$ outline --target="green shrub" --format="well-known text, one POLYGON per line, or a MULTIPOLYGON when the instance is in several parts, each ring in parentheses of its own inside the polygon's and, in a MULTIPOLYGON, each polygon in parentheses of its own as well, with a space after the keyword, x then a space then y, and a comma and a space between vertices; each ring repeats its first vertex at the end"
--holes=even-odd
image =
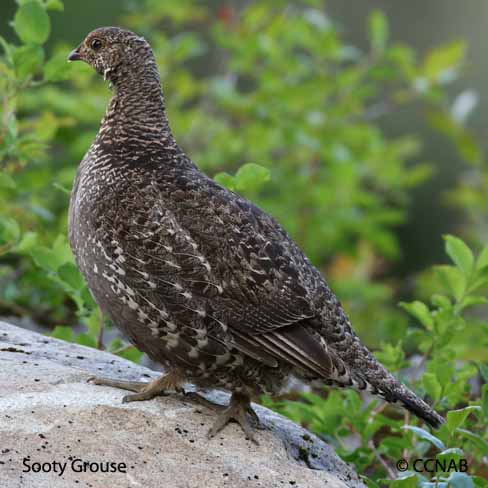
POLYGON ((438 411, 447 412, 447 423, 434 434, 418 426, 420 422, 405 412, 402 418, 388 406, 375 400, 365 406, 358 392, 331 390, 325 397, 312 393, 304 394, 301 402, 274 402, 267 398, 265 403, 322 436, 334 445, 342 458, 355 464, 360 473, 366 473, 371 486, 384 483, 393 486, 410 486, 429 487, 434 482, 446 486, 487 486, 481 475, 488 451, 488 366, 486 362, 486 352, 488 345, 488 323, 469 313, 469 309, 488 302, 486 291, 488 283, 488 245, 475 260, 470 249, 458 237, 446 236, 446 251, 454 264, 435 267, 437 292, 428 303, 417 301, 400 304, 416 321, 409 329, 406 338, 422 355, 419 362, 407 361, 401 344, 384 344, 377 357, 421 395, 427 396, 438 411), (420 458, 434 458, 445 461, 448 467, 451 459, 458 464, 460 459, 466 459, 469 472, 461 474, 454 471, 432 473, 398 472, 395 467, 398 460, 405 459, 411 463, 420 458), (406 367, 410 368, 407 376, 402 374, 406 367))
MULTIPOLYGON (((272 405, 326 438, 374 484, 431 486, 427 474, 398 477, 393 462, 401 456, 468 457, 470 468, 468 475, 439 474, 438 486, 482 486, 483 461, 487 451, 487 325, 480 317, 467 309, 485 302, 488 252, 485 248, 476 260, 461 240, 447 236, 446 249, 455 266, 442 266, 419 279, 419 297, 434 293, 432 299, 401 304, 417 321, 410 326, 404 312, 393 306, 396 289, 391 280, 375 277, 378 268, 401 257, 394 229, 406 219, 411 189, 430 176, 430 166, 419 160, 422 140, 413 133, 392 140, 374 124, 382 116, 412 103, 425 109, 431 122, 476 170, 480 177, 476 184, 463 183, 450 198, 467 209, 472 223, 479 224, 486 209, 485 187, 488 180, 482 152, 461 121, 452 116, 444 86, 455 80, 464 62, 465 46, 461 41, 434 48, 421 60, 409 46, 390 42, 388 23, 382 12, 374 12, 366 23, 371 47, 365 53, 345 43, 320 0, 292 2, 265 0, 249 2, 239 12, 231 7, 210 8, 195 0, 168 2, 147 0, 135 3, 122 22, 147 37, 155 49, 174 132, 192 157, 221 183, 253 199, 282 223, 331 282, 350 314, 359 333, 387 366, 401 374, 408 365, 422 376, 406 375, 406 380, 443 412, 450 411, 447 424, 434 436, 375 401, 366 408, 357 393, 337 391, 309 393, 302 402, 272 405), (410 359, 415 352, 422 354, 420 366, 410 359), (348 447, 352 438, 358 447, 348 447)), ((109 95, 106 85, 87 65, 69 66, 64 60, 71 47, 60 43, 48 56, 44 45, 50 34, 50 10, 63 10, 61 0, 20 0, 12 25, 19 39, 13 44, 0 37, 0 313, 23 314, 54 328, 55 336, 95 347, 104 347, 137 361, 141 355, 118 340, 104 345, 104 322, 72 260, 65 238, 69 191, 77 164, 93 139, 109 95), (75 336, 67 324, 83 323, 86 331, 75 336)), ((483 242, 483 227, 470 225, 464 231, 475 243, 483 242)))

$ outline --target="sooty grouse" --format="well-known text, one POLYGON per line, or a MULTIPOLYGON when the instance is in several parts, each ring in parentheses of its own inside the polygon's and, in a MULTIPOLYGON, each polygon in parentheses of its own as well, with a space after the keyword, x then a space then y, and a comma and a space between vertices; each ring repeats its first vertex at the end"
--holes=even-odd
POLYGON ((220 412, 209 434, 214 435, 231 419, 238 421, 248 436, 254 438, 247 415, 257 418, 250 406, 250 397, 262 393, 276 394, 291 373, 308 381, 319 380, 327 384, 368 389, 391 402, 399 401, 409 410, 433 426, 441 425, 443 418, 397 380, 379 363, 359 340, 340 304, 319 272, 276 221, 244 198, 222 187, 202 173, 176 143, 169 127, 156 63, 150 45, 137 34, 114 27, 95 29, 69 56, 69 60, 84 60, 111 82, 114 92, 97 136, 80 165, 72 192, 69 216, 69 239, 78 264, 93 295, 103 311, 127 336, 134 345, 167 368, 167 374, 149 384, 99 378, 94 382, 135 391, 125 401, 146 400, 189 381, 202 388, 213 387, 232 391, 230 405, 220 412))

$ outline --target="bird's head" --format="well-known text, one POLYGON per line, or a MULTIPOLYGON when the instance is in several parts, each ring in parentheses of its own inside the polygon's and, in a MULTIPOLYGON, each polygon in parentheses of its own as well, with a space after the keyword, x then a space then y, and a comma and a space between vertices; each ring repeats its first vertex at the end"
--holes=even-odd
POLYGON ((118 74, 124 76, 132 70, 137 70, 137 68, 151 63, 154 60, 151 48, 145 39, 130 31, 117 27, 101 27, 89 33, 81 44, 68 55, 68 61, 75 61, 80 60, 87 63, 106 79, 115 81, 118 74))

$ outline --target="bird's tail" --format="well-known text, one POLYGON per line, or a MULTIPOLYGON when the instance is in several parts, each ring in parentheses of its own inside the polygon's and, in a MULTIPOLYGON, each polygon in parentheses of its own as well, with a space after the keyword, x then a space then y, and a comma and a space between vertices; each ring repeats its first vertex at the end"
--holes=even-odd
POLYGON ((398 401, 409 411, 427 423, 434 428, 439 428, 446 420, 431 407, 427 403, 406 387, 404 385, 397 381, 397 386, 392 393, 392 401, 398 401))
POLYGON ((342 387, 352 387, 359 390, 365 390, 391 403, 399 403, 406 409, 435 428, 439 428, 446 420, 417 395, 403 384, 376 360, 369 350, 358 341, 349 348, 349 355, 353 349, 354 361, 351 356, 347 358, 339 356, 328 351, 335 373, 334 378, 328 377, 316 378, 320 383, 327 379, 326 384, 342 387))
POLYGON ((366 350, 367 352, 369 367, 364 369, 362 377, 366 382, 370 391, 374 394, 378 395, 387 401, 393 403, 398 402, 406 409, 435 428, 439 428, 446 420, 423 400, 398 380, 375 359, 370 352, 366 350))

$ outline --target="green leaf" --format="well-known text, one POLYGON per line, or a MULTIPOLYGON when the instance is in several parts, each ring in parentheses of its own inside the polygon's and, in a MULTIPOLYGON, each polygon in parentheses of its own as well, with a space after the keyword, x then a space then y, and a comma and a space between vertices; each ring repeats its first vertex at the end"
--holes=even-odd
POLYGON ((431 298, 431 301, 433 305, 439 308, 450 308, 452 304, 449 298, 443 295, 438 294, 434 294, 431 298))
POLYGON ((430 111, 427 116, 430 125, 440 132, 446 135, 456 146, 462 158, 468 162, 475 165, 481 164, 483 160, 483 154, 478 142, 466 128, 455 121, 452 115, 444 111, 439 110, 435 111, 430 111))
POLYGON ((123 346, 123 343, 121 339, 117 337, 116 337, 109 343, 108 347, 108 351, 113 353, 119 349, 123 346))
POLYGON ((477 260, 476 265, 476 269, 479 270, 484 269, 482 268, 488 267, 488 246, 484 247, 477 260))
POLYGON ((402 302, 401 301, 400 306, 416 318, 429 330, 433 330, 434 321, 429 309, 423 302, 415 301, 410 303, 402 302))
POLYGON ((235 189, 235 180, 233 176, 225 172, 220 172, 214 176, 214 180, 219 184, 223 186, 232 191, 236 190, 235 189))
POLYGON ((270 171, 265 167, 252 163, 247 163, 239 168, 235 176, 236 188, 239 191, 249 191, 258 189, 261 185, 270 180, 270 171))
POLYGON ((462 309, 472 306, 480 305, 484 304, 488 304, 488 299, 487 297, 471 295, 463 299, 460 305, 462 309))
POLYGON ((85 333, 81 333, 76 337, 75 342, 78 344, 83 345, 88 347, 97 348, 97 342, 95 338, 85 333))
POLYGON ((381 342, 381 350, 376 352, 376 355, 382 364, 390 370, 397 370, 402 367, 406 367, 405 358, 405 354, 403 350, 401 341, 396 346, 389 343, 385 343, 381 342))
POLYGON ((8 116, 7 127, 7 132, 11 139, 13 140, 17 139, 18 135, 18 123, 17 118, 15 113, 11 113, 9 117, 8 116))
POLYGON ((71 193, 71 190, 57 182, 52 183, 53 187, 59 190, 66 195, 68 195, 68 197, 71 193))
POLYGON ((50 335, 55 338, 63 340, 69 342, 74 342, 74 336, 72 328, 67 326, 56 326, 50 335))
POLYGON ((100 309, 93 309, 90 314, 86 321, 86 325, 88 329, 89 334, 93 337, 98 337, 103 319, 99 310, 100 309))
POLYGON ((445 284, 448 288, 450 292, 457 301, 461 301, 465 293, 466 289, 466 278, 464 274, 457 267, 444 265, 434 267, 439 274, 441 279, 445 284))
POLYGON ((52 250, 45 247, 38 247, 33 249, 32 249, 30 254, 38 266, 48 271, 57 271, 63 262, 59 257, 57 253, 52 250))
POLYGON ((8 63, 11 65, 13 64, 13 60, 12 58, 14 46, 13 46, 7 42, 3 36, 0 36, 0 44, 2 47, 5 54, 5 57, 8 63))
POLYGON ((33 1, 35 1, 40 4, 42 5, 42 1, 44 0, 15 0, 18 5, 21 6, 26 5, 24 4, 31 3, 33 1))
POLYGON ((460 472, 452 472, 447 480, 449 488, 474 488, 474 484, 472 478, 468 474, 460 472))
POLYGON ((96 308, 96 304, 90 291, 87 286, 84 286, 81 291, 80 293, 80 297, 84 304, 86 308, 91 309, 96 308))
POLYGON ((36 74, 41 69, 44 58, 44 52, 42 47, 34 44, 30 44, 16 48, 13 53, 13 62, 17 76, 22 79, 36 74))
POLYGON ((443 82, 447 74, 457 69, 464 58, 466 49, 466 44, 462 41, 456 41, 431 50, 428 54, 424 62, 422 70, 423 76, 432 81, 443 82))
POLYGON ((488 442, 479 435, 465 429, 463 429, 459 428, 455 431, 463 437, 470 440, 482 453, 484 453, 488 452, 488 442))
POLYGON ((469 276, 473 270, 474 264, 474 258, 473 254, 467 245, 460 239, 456 237, 447 234, 444 238, 446 242, 445 247, 447 253, 459 269, 467 276, 469 276))
POLYGON ((140 363, 140 361, 143 355, 143 353, 134 347, 131 347, 117 354, 119 355, 119 356, 134 362, 136 363, 140 363))
POLYGON ((369 30, 369 39, 373 50, 382 52, 385 49, 387 42, 389 34, 388 22, 386 17, 382 11, 376 10, 371 13, 368 20, 369 30))
POLYGON ((422 378, 422 382, 426 390, 431 398, 436 402, 439 400, 442 392, 442 387, 437 378, 435 374, 431 373, 424 373, 422 378))
POLYGON ((59 234, 52 245, 53 252, 57 254, 60 264, 68 262, 74 262, 72 253, 70 248, 65 234, 59 234))
POLYGON ((476 291, 488 284, 488 266, 483 268, 475 272, 473 277, 470 279, 469 284, 467 291, 469 293, 476 291))
POLYGON ((415 488, 417 487, 418 481, 417 475, 413 474, 411 474, 406 476, 400 477, 390 482, 389 485, 390 488, 415 488))
POLYGON ((64 5, 62 1, 60 0, 47 0, 45 5, 47 10, 59 11, 63 11, 64 9, 64 5))
POLYGON ((53 57, 45 64, 44 69, 44 77, 47 81, 51 81, 55 82, 64 80, 69 78, 70 71, 71 67, 66 59, 66 54, 60 53, 53 57))
POLYGON ((22 235, 20 242, 15 246, 14 251, 20 254, 24 254, 28 253, 37 245, 38 239, 38 234, 34 232, 27 232, 22 235))
POLYGON ((15 181, 13 179, 8 173, 4 172, 0 172, 0 188, 15 189, 16 187, 15 181))
POLYGON ((84 282, 82 277, 76 266, 72 263, 68 262, 59 267, 58 272, 60 279, 64 282, 71 288, 75 290, 80 290, 84 286, 84 282))
POLYGON ((458 428, 462 426, 467 418, 471 412, 481 410, 481 407, 477 406, 469 406, 462 409, 452 410, 447 413, 447 420, 446 424, 448 429, 451 433, 455 431, 458 428))
POLYGON ((488 384, 488 364, 479 363, 478 368, 479 366, 480 373, 484 381, 484 382, 488 384))
POLYGON ((17 222, 13 219, 9 217, 0 215, 0 246, 7 244, 12 244, 17 241, 20 237, 20 228, 17 222))
POLYGON ((476 475, 472 475, 471 477, 474 483, 475 487, 476 488, 488 488, 488 479, 485 477, 478 476, 476 475))
POLYGON ((452 458, 457 459, 465 455, 462 449, 458 448, 449 448, 441 452, 436 456, 438 459, 443 458, 452 458))
POLYGON ((421 428, 414 426, 408 425, 401 427, 406 430, 409 430, 415 433, 419 437, 429 442, 442 451, 446 449, 444 443, 438 438, 421 428))
POLYGON ((372 480, 364 475, 362 477, 364 482, 366 483, 367 488, 380 488, 380 485, 378 484, 373 480, 372 480))
POLYGON ((43 44, 48 39, 50 32, 50 20, 48 14, 38 1, 30 1, 20 6, 15 15, 13 23, 13 26, 17 34, 22 41, 27 44, 43 44))

